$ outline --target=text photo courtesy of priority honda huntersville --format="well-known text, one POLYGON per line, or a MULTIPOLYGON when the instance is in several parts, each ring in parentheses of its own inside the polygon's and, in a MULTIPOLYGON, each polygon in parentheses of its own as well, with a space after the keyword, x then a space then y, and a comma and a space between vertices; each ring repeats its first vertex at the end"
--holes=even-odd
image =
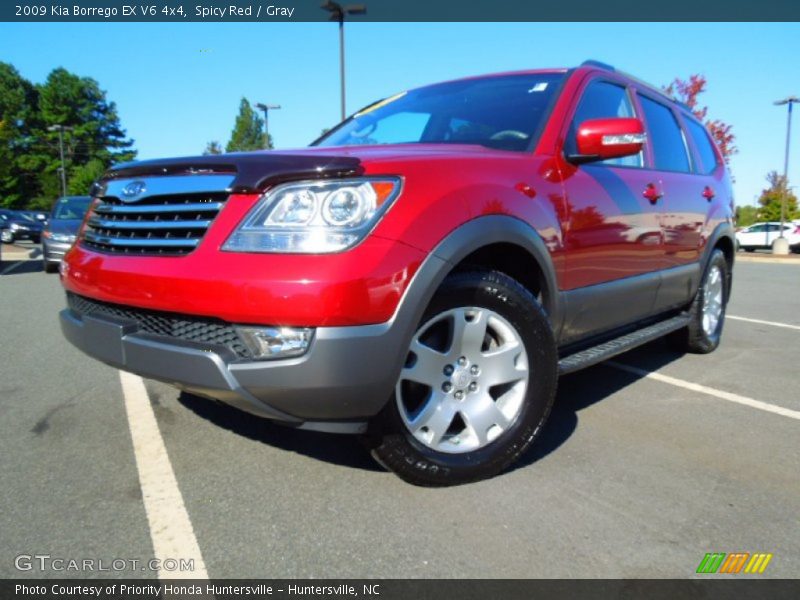
POLYGON ((356 112, 305 150, 264 151, 137 162, 115 166, 96 184, 84 226, 60 266, 68 307, 60 314, 63 333, 74 345, 100 361, 293 427, 361 435, 375 459, 408 482, 434 486, 460 484, 495 476, 516 461, 541 432, 553 402, 558 378, 665 335, 681 350, 708 354, 719 345, 730 291, 735 243, 731 183, 719 150, 691 111, 648 84, 604 64, 588 61, 577 68, 521 71, 451 81, 399 93, 356 112))

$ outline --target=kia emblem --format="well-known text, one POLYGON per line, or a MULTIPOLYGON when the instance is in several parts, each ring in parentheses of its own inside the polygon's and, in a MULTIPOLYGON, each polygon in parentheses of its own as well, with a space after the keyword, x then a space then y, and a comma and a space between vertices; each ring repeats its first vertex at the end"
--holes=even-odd
POLYGON ((125 185, 122 189, 122 194, 125 198, 130 199, 134 198, 140 195, 146 191, 146 185, 144 181, 133 181, 125 185))

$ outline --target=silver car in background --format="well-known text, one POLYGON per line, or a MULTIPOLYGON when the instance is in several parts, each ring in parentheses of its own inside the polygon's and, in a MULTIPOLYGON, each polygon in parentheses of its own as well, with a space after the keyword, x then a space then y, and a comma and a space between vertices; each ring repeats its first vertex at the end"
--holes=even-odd
POLYGON ((91 198, 87 196, 66 196, 58 199, 54 204, 50 218, 42 233, 42 245, 43 267, 46 273, 56 272, 62 259, 74 242, 84 217, 91 203, 91 198))

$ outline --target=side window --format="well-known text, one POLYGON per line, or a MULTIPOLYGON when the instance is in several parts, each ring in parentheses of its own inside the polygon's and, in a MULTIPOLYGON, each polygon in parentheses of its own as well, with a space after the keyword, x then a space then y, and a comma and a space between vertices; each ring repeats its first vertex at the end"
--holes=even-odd
POLYGON ((639 96, 648 128, 649 140, 654 156, 655 168, 659 170, 685 172, 690 172, 690 165, 682 133, 673 113, 669 108, 645 96, 639 96))
POLYGON ((700 163, 698 170, 701 174, 709 174, 714 171, 717 165, 717 156, 714 150, 712 142, 704 126, 692 119, 688 118, 683 118, 686 123, 688 132, 694 143, 699 153, 700 163))
POLYGON ((750 233, 754 233, 765 232, 766 230, 766 225, 761 224, 759 225, 755 225, 748 228, 747 232, 750 233))
MULTIPOLYGON (((634 112, 627 93, 624 87, 605 81, 597 80, 590 83, 583 93, 575 112, 569 131, 567 145, 568 152, 575 152, 576 137, 578 128, 584 121, 594 119, 624 117, 634 117, 634 112)), ((619 166, 638 167, 643 165, 641 153, 636 155, 606 160, 595 164, 619 166)))

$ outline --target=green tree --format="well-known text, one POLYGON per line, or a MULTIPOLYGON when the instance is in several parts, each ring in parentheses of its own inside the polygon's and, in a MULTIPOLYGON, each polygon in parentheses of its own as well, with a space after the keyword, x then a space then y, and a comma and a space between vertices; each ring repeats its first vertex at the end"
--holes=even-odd
POLYGON ((736 209, 735 218, 737 227, 747 227, 759 221, 759 211, 758 207, 750 205, 745 205, 741 206, 737 206, 736 209))
POLYGON ((72 171, 68 185, 68 193, 72 195, 87 195, 93 183, 100 179, 107 169, 106 163, 95 157, 85 164, 77 167, 72 171))
POLYGON ((113 163, 134 159, 133 141, 126 138, 126 133, 121 127, 116 105, 108 100, 96 81, 90 78, 77 76, 62 68, 53 69, 43 84, 35 86, 21 77, 13 66, 0 62, 0 204, 16 207, 31 206, 49 206, 61 192, 60 178, 59 133, 47 128, 63 124, 66 173, 69 189, 84 193, 87 185, 113 163))
POLYGON ((758 200, 760 207, 758 211, 758 221, 780 221, 781 215, 781 201, 785 190, 786 193, 786 209, 785 216, 786 220, 791 220, 800 218, 800 210, 798 210, 798 203, 797 198, 793 192, 786 188, 784 176, 772 170, 766 177, 769 187, 763 190, 758 200))
POLYGON ((18 207, 24 203, 29 193, 29 188, 36 183, 35 174, 24 170, 22 157, 29 151, 34 143, 31 133, 37 126, 36 110, 37 102, 37 94, 33 85, 22 77, 11 64, 0 62, 0 205, 7 207, 18 207))
MULTIPOLYGON (((58 170, 60 163, 58 152, 58 132, 47 131, 49 126, 62 125, 70 130, 65 132, 64 141, 68 180, 77 175, 85 179, 87 165, 94 160, 103 165, 103 170, 112 164, 132 160, 136 153, 132 149, 133 141, 126 138, 125 132, 121 127, 115 103, 107 101, 105 93, 94 79, 78 76, 62 68, 57 68, 50 73, 44 84, 38 86, 39 100, 39 110, 44 130, 40 134, 54 151, 48 152, 41 171, 43 175, 42 192, 47 196, 59 195, 58 170)), ((90 174, 98 170, 97 163, 88 169, 90 174)))
POLYGON ((220 143, 216 139, 208 142, 204 151, 202 155, 218 155, 224 153, 220 143))
MULTIPOLYGON (((253 109, 251 105, 247 99, 243 97, 240 103, 239 114, 237 115, 231 137, 226 147, 227 152, 245 151, 263 149, 265 146, 265 135, 263 131, 264 122, 253 109)), ((272 147, 271 140, 269 146, 272 147)))

